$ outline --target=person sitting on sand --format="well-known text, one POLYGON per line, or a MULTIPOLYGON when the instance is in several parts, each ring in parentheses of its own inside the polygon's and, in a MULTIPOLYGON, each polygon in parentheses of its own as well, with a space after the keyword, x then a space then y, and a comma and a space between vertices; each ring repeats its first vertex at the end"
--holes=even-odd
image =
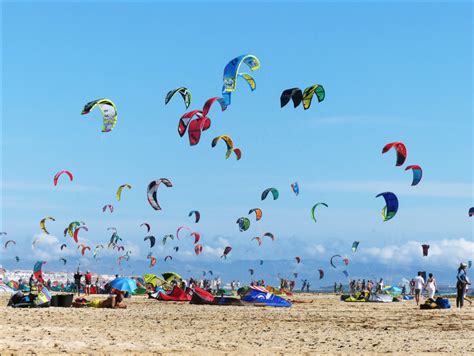
POLYGON ((415 300, 417 305, 419 305, 420 301, 420 297, 422 289, 425 284, 425 282, 422 276, 422 272, 418 272, 418 273, 417 277, 414 278, 414 282, 415 300))
POLYGON ((434 299, 434 295, 437 289, 437 286, 436 279, 434 278, 432 273, 429 273, 429 277, 426 283, 425 287, 428 293, 428 298, 433 299, 434 299))

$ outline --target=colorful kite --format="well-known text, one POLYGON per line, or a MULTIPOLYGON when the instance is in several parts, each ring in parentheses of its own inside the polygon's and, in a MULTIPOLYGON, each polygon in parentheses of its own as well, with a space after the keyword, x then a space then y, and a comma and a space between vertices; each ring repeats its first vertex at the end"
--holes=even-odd
POLYGON ((61 175, 65 174, 69 176, 70 181, 73 181, 73 176, 71 172, 67 170, 62 170, 55 174, 54 179, 53 177, 53 182, 54 186, 57 186, 58 180, 61 175))
POLYGON ((185 87, 179 87, 168 92, 165 98, 165 106, 169 102, 176 93, 179 93, 184 101, 187 110, 191 103, 191 92, 185 87))
POLYGON ((382 196, 384 197, 386 205, 383 207, 381 214, 382 212, 383 221, 387 221, 393 218, 396 214, 399 206, 398 199, 394 193, 389 192, 385 192, 377 195, 376 198, 382 196))
POLYGON ((258 70, 260 67, 260 61, 255 55, 246 54, 237 57, 233 59, 228 63, 224 69, 223 80, 223 87, 222 91, 224 100, 227 105, 230 105, 231 101, 231 93, 236 90, 237 82, 237 77, 242 77, 249 85, 252 91, 256 89, 256 84, 253 77, 246 73, 240 73, 240 67, 242 63, 245 63, 250 69, 252 71, 258 70))
POLYGON ((102 132, 111 132, 115 126, 117 121, 117 109, 115 105, 111 100, 107 99, 100 99, 89 102, 85 105, 81 115, 89 114, 97 105, 101 111, 103 118, 103 123, 102 132))
POLYGON ((147 193, 147 198, 149 203, 152 207, 153 209, 157 210, 161 210, 161 208, 158 202, 157 197, 157 189, 159 188, 160 184, 164 184, 168 188, 173 186, 171 181, 169 179, 165 178, 160 178, 160 179, 150 182, 148 186, 147 193))
POLYGON ((50 216, 43 218, 40 222, 40 227, 41 229, 44 233, 49 235, 49 233, 46 228, 45 224, 47 220, 55 221, 55 218, 54 218, 50 216))
POLYGON ((418 184, 421 181, 422 177, 422 168, 418 165, 410 165, 405 168, 405 171, 412 169, 413 173, 413 180, 411 185, 414 186, 418 184))
POLYGON ((404 164, 405 160, 406 160, 407 154, 406 146, 401 142, 391 142, 393 143, 389 143, 383 147, 382 154, 387 153, 390 149, 394 148, 396 151, 397 157, 396 166, 400 166, 404 164))
POLYGON ((275 188, 268 188, 264 190, 261 195, 261 200, 265 200, 268 194, 271 192, 273 197, 273 200, 277 200, 279 196, 279 193, 277 189, 275 188))
POLYGON ((253 208, 255 209, 251 209, 248 214, 251 215, 249 214, 255 213, 256 221, 259 221, 262 217, 262 210, 259 208, 253 208))
POLYGON ((239 225, 239 229, 241 232, 246 231, 249 229, 250 225, 250 221, 248 218, 242 217, 235 222, 239 225))

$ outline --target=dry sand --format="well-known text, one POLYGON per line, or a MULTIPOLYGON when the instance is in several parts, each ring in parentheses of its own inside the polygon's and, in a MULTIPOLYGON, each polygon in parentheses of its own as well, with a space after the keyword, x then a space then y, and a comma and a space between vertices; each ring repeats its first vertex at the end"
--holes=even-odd
POLYGON ((5 297, 0 302, 0 353, 114 353, 202 354, 233 354, 237 355, 343 353, 350 354, 395 352, 400 353, 410 353, 435 352, 457 354, 474 354, 474 307, 467 306, 462 310, 419 310, 412 301, 408 302, 383 304, 373 303, 341 303, 335 295, 298 295, 297 299, 314 301, 308 304, 296 304, 291 308, 216 306, 191 305, 187 303, 160 302, 139 296, 127 301, 128 310, 58 308, 36 309, 15 309, 6 307, 5 297))

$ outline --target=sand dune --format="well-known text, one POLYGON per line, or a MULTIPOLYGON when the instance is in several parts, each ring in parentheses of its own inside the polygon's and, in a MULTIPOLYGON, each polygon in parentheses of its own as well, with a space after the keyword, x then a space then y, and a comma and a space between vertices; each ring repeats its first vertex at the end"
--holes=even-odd
POLYGON ((71 353, 140 353, 144 352, 170 354, 176 353, 187 354, 269 354, 282 353, 293 354, 316 353, 378 353, 395 352, 402 353, 435 352, 463 354, 474 353, 474 307, 467 306, 464 310, 419 310, 413 302, 383 304, 369 303, 342 303, 335 295, 303 295, 296 298, 314 301, 307 304, 296 304, 290 309, 281 308, 206 306, 149 300, 144 297, 134 297, 127 301, 128 310, 55 308, 41 309, 14 309, 6 307, 5 298, 1 300, 0 337, 0 352, 71 353))

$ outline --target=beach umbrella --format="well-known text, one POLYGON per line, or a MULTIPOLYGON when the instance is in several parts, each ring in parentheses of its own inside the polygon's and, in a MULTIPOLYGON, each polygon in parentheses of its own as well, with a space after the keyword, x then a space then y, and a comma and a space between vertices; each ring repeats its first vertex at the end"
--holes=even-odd
POLYGON ((137 289, 137 286, 136 281, 130 278, 126 278, 120 277, 122 278, 117 278, 110 282, 111 289, 112 288, 117 289, 121 291, 125 291, 131 293, 136 289, 137 289))

